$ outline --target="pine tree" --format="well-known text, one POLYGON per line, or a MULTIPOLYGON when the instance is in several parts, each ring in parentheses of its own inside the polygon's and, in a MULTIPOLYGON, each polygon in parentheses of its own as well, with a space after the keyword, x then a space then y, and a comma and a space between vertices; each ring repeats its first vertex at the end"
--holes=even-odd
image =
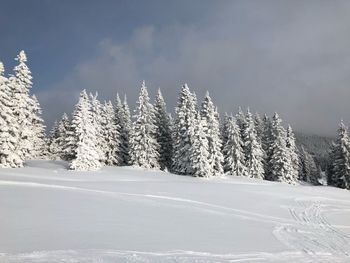
POLYGON ((104 104, 102 112, 103 112, 102 128, 102 136, 104 140, 104 144, 103 148, 105 157, 105 165, 118 165, 121 161, 120 156, 118 155, 120 147, 120 136, 118 127, 116 122, 114 109, 112 103, 109 101, 104 104))
POLYGON ((211 172, 212 168, 208 161, 209 155, 209 146, 207 136, 205 132, 205 128, 206 124, 204 120, 201 117, 199 112, 197 114, 195 121, 194 131, 193 142, 189 151, 190 153, 190 157, 191 169, 193 176, 200 177, 209 177, 213 175, 211 172))
POLYGON ((80 95, 79 101, 75 108, 73 115, 72 125, 74 129, 75 134, 77 143, 75 149, 76 157, 71 163, 70 167, 74 170, 79 170, 83 171, 96 170, 101 167, 100 156, 98 150, 96 129, 93 125, 93 119, 90 102, 85 90, 83 90, 80 95))
POLYGON ((102 127, 103 118, 104 118, 102 110, 102 106, 100 102, 97 97, 98 97, 98 94, 93 95, 90 92, 90 98, 91 104, 90 102, 91 108, 92 124, 95 130, 96 135, 96 149, 97 153, 99 156, 99 160, 102 165, 106 162, 106 157, 104 153, 104 150, 106 146, 105 141, 103 136, 100 136, 103 132, 104 127, 102 127))
POLYGON ((26 66, 27 58, 25 52, 21 51, 16 59, 19 63, 14 69, 14 75, 10 76, 9 80, 10 82, 10 87, 13 93, 12 94, 13 112, 16 120, 15 121, 18 125, 18 129, 13 130, 16 143, 15 151, 19 158, 16 165, 18 167, 22 166, 25 159, 29 157, 31 149, 32 144, 30 143, 30 139, 32 135, 31 111, 30 106, 32 103, 31 99, 29 95, 29 91, 32 86, 32 78, 31 73, 27 65, 26 66))
POLYGON ((16 119, 14 115, 14 106, 12 98, 12 92, 9 84, 9 80, 4 76, 4 66, 0 61, 0 167, 8 168, 13 167, 17 167, 22 166, 23 160, 17 153, 16 148, 18 139, 19 129, 16 119))
POLYGON ((334 179, 335 179, 334 172, 335 159, 336 155, 337 148, 335 142, 332 142, 332 143, 328 152, 329 156, 329 159, 326 171, 327 175, 327 184, 330 185, 335 186, 336 183, 334 179))
POLYGON ((158 152, 159 146, 155 137, 156 133, 154 107, 150 104, 147 89, 143 80, 135 114, 133 125, 133 129, 131 135, 131 145, 130 149, 131 163, 134 165, 139 166, 145 168, 159 168, 159 162, 158 164, 159 154, 158 152))
POLYGON ((223 170, 222 166, 224 159, 222 152, 221 153, 222 143, 220 133, 220 128, 219 123, 218 114, 213 104, 208 92, 207 92, 205 97, 202 103, 200 113, 202 121, 204 132, 206 134, 208 143, 208 160, 209 169, 208 173, 212 175, 217 176, 223 174, 223 170))
POLYGON ((264 123, 259 114, 260 113, 255 113, 254 118, 254 122, 257 135, 257 137, 260 143, 262 144, 264 132, 264 123))
POLYGON ((264 179, 264 154, 260 143, 257 138, 253 117, 248 108, 246 116, 246 124, 244 125, 243 136, 245 156, 246 165, 247 169, 247 175, 252 178, 264 179))
POLYGON ((298 150, 296 146, 296 141, 294 133, 290 125, 288 125, 287 132, 287 138, 286 145, 289 151, 290 158, 291 164, 291 175, 293 179, 294 177, 294 181, 297 181, 299 178, 300 162, 299 157, 298 150))
POLYGON ((320 176, 319 170, 311 154, 305 150, 305 149, 302 145, 301 150, 301 159, 301 170, 300 174, 301 176, 301 180, 310 183, 314 185, 320 185, 319 180, 320 176))
POLYGON ((171 120, 169 115, 166 109, 166 105, 162 95, 160 89, 159 89, 156 97, 154 106, 155 112, 155 123, 157 132, 157 141, 159 145, 159 163, 162 170, 166 168, 170 169, 171 167, 172 148, 171 125, 171 120))
POLYGON ((350 189, 350 144, 346 126, 344 124, 342 120, 338 129, 338 135, 335 144, 335 150, 333 158, 334 161, 333 166, 333 176, 332 181, 336 187, 350 189))
POLYGON ((75 158, 74 151, 73 149, 76 142, 71 142, 72 137, 74 137, 70 121, 67 114, 65 112, 57 125, 57 133, 55 143, 57 145, 58 149, 58 155, 60 159, 64 160, 69 161, 75 158))
POLYGON ((268 179, 270 180, 291 183, 295 183, 297 179, 295 177, 290 151, 287 146, 287 133, 281 124, 282 121, 276 112, 273 117, 272 124, 272 129, 271 131, 273 140, 272 141, 270 150, 272 154, 269 163, 269 171, 270 173, 268 179))
POLYGON ((222 142, 222 147, 223 155, 225 155, 224 150, 226 144, 228 140, 228 128, 229 124, 233 117, 229 115, 225 111, 224 117, 221 124, 220 129, 221 136, 222 142))
POLYGON ((247 124, 246 121, 246 117, 243 111, 242 111, 241 107, 239 107, 238 112, 235 117, 236 119, 237 124, 240 130, 242 138, 243 138, 244 131, 247 124))
POLYGON ((119 164, 122 165, 126 165, 130 164, 130 140, 131 126, 131 122, 129 106, 128 107, 126 96, 125 96, 123 104, 121 101, 118 94, 117 94, 116 98, 115 109, 115 118, 118 134, 119 132, 120 138, 120 146, 118 150, 118 159, 120 159, 119 164))
POLYGON ((49 148, 48 146, 49 155, 50 159, 54 160, 59 159, 60 151, 59 146, 57 142, 58 134, 58 123, 59 122, 55 121, 50 131, 49 136, 49 148))
POLYGON ((40 116, 42 115, 42 111, 39 103, 35 95, 33 95, 30 100, 31 104, 29 105, 31 113, 30 120, 31 118, 31 126, 32 128, 31 133, 29 139, 30 144, 31 142, 31 147, 30 145, 31 150, 29 153, 28 158, 36 159, 39 158, 43 159, 43 158, 47 157, 48 153, 48 148, 47 141, 45 133, 45 127, 43 118, 40 116))
POLYGON ((191 175, 192 173, 191 154, 189 150, 191 149, 194 139, 194 130, 196 121, 197 111, 197 104, 195 95, 191 93, 190 89, 188 88, 187 84, 182 86, 181 91, 179 95, 177 106, 175 110, 176 117, 175 118, 173 130, 173 169, 176 173, 180 174, 184 174, 191 175))
POLYGON ((224 147, 224 155, 225 159, 224 166, 224 170, 226 174, 237 176, 248 176, 247 171, 245 164, 245 154, 243 148, 243 143, 241 137, 240 131, 235 118, 231 118, 227 120, 227 139, 226 143, 224 147))

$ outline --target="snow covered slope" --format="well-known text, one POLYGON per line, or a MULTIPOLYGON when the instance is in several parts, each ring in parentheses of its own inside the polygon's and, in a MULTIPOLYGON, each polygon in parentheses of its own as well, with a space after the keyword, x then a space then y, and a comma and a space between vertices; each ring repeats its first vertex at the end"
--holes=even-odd
POLYGON ((0 262, 350 262, 350 191, 321 186, 292 186, 278 183, 242 178, 218 178, 209 180, 175 175, 157 171, 149 171, 128 167, 109 167, 97 172, 75 172, 66 170, 67 164, 63 162, 31 161, 24 169, 0 169, 0 262))

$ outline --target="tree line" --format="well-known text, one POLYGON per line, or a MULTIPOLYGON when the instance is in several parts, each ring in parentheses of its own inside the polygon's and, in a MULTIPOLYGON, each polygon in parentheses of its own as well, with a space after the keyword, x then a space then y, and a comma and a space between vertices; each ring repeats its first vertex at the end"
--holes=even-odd
POLYGON ((277 112, 271 118, 265 114, 262 119, 259 114, 252 114, 249 109, 245 113, 239 108, 238 114, 225 114, 222 119, 208 92, 199 104, 196 95, 186 84, 182 86, 179 95, 174 118, 168 113, 165 101, 159 89, 154 102, 150 101, 146 84, 142 82, 133 117, 131 116, 126 97, 122 101, 117 93, 114 103, 107 101, 101 102, 96 94, 89 94, 84 90, 80 93, 79 100, 71 116, 64 114, 60 120, 56 122, 49 135, 45 136, 45 129, 38 100, 29 93, 32 84, 30 71, 27 66, 25 53, 21 51, 17 58, 19 63, 14 69, 14 74, 8 77, 4 76, 3 64, 0 68, 0 125, 0 161, 1 167, 22 167, 25 160, 46 157, 69 161, 71 170, 96 170, 106 165, 132 165, 146 168, 166 170, 178 174, 206 177, 218 176, 224 174, 285 182, 293 184, 303 180, 318 185, 319 173, 311 155, 303 148, 297 149, 294 133, 289 125, 286 130, 277 112))

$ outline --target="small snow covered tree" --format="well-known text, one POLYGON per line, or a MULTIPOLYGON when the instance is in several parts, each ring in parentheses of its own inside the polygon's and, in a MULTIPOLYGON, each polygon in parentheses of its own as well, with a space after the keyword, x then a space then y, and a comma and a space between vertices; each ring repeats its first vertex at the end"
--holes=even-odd
POLYGON ((14 75, 10 76, 9 80, 9 84, 12 91, 13 112, 16 120, 15 121, 18 125, 18 129, 13 130, 16 143, 16 147, 15 151, 19 158, 17 161, 17 165, 18 167, 22 166, 25 159, 29 157, 31 150, 31 146, 30 139, 32 135, 31 110, 30 106, 32 103, 31 99, 29 95, 29 91, 32 86, 32 78, 31 73, 27 65, 26 66, 27 58, 25 52, 21 51, 16 59, 20 63, 14 67, 14 75))
POLYGON ((80 95, 79 101, 75 108, 73 115, 72 125, 74 129, 75 134, 77 143, 75 149, 76 154, 76 158, 71 162, 70 168, 74 170, 86 171, 99 169, 101 166, 100 160, 100 156, 98 150, 96 129, 93 125, 93 118, 89 99, 85 90, 83 90, 80 95))
POLYGON ((334 186, 342 188, 350 189, 350 144, 346 126, 344 124, 342 120, 339 126, 337 138, 335 142, 334 156, 331 158, 334 160, 333 167, 333 176, 332 181, 334 186))
POLYGON ((245 164, 245 154, 243 148, 243 143, 241 137, 240 131, 235 119, 230 117, 227 121, 227 139, 226 143, 224 147, 224 156, 225 160, 224 165, 224 170, 226 174, 237 176, 248 176, 247 171, 245 164))
POLYGON ((296 141, 294 133, 290 125, 288 125, 287 132, 287 138, 286 145, 289 151, 290 158, 291 164, 291 175, 294 179, 296 182, 299 178, 300 162, 299 157, 298 150, 296 146, 296 141))
POLYGON ((102 135, 104 140, 103 149, 105 157, 105 165, 117 165, 121 162, 120 157, 118 154, 120 146, 120 136, 118 127, 116 122, 114 109, 112 104, 110 101, 105 103, 102 109, 103 114, 102 127, 102 135))
POLYGON ((236 119, 237 124, 240 130, 242 138, 243 138, 244 131, 247 124, 246 121, 246 116, 242 110, 241 107, 239 107, 238 112, 235 117, 236 119))
POLYGON ((50 159, 55 160, 59 158, 60 151, 59 147, 57 143, 58 133, 58 125, 57 121, 55 121, 50 131, 48 139, 49 143, 48 152, 49 150, 49 155, 50 159))
POLYGON ((198 111, 195 121, 194 131, 193 142, 190 149, 190 161, 191 165, 192 175, 198 177, 207 177, 207 178, 212 176, 212 167, 208 161, 209 155, 209 149, 207 135, 204 128, 206 125, 205 121, 201 117, 198 111))
POLYGON ((55 144, 58 150, 57 154, 57 158, 64 160, 69 161, 75 158, 75 155, 74 150, 76 142, 73 143, 73 139, 74 135, 68 115, 65 112, 57 125, 56 138, 54 141, 54 146, 55 144))
POLYGON ((160 88, 157 93, 154 105, 155 115, 156 135, 157 141, 159 145, 159 163, 162 170, 171 168, 172 147, 171 126, 171 120, 169 115, 166 109, 166 105, 160 90, 160 88))
POLYGON ((257 135, 257 137, 260 143, 262 144, 263 137, 264 133, 264 123, 259 114, 260 113, 255 113, 254 118, 254 122, 257 135))
POLYGON ((149 97, 146 86, 143 80, 140 93, 137 103, 137 107, 135 111, 132 133, 131 134, 130 154, 131 158, 131 163, 136 166, 139 166, 145 168, 159 168, 159 162, 158 164, 159 154, 158 152, 159 146, 155 136, 156 134, 155 117, 154 110, 153 106, 149 103, 149 97))
POLYGON ((260 143, 257 137, 253 117, 248 108, 246 116, 246 124, 244 125, 243 136, 244 147, 245 157, 245 161, 247 169, 247 176, 253 178, 264 179, 264 154, 260 143))
POLYGON ((191 154, 189 150, 191 149, 194 139, 194 130, 196 122, 197 110, 197 103, 195 95, 191 93, 190 89, 188 88, 187 84, 183 85, 179 95, 177 106, 175 110, 176 115, 173 127, 173 169, 176 173, 181 174, 186 174, 191 175, 192 173, 191 154))
POLYGON ((224 161, 223 155, 221 151, 222 146, 222 142, 220 134, 220 126, 217 112, 213 104, 208 92, 207 92, 203 101, 201 105, 200 116, 201 114, 202 123, 204 131, 207 137, 208 147, 208 160, 207 160, 210 170, 207 172, 210 174, 216 176, 223 174, 223 169, 222 165, 224 161))
POLYGON ((130 143, 131 123, 130 112, 126 97, 127 96, 125 96, 123 104, 120 99, 118 94, 117 93, 115 104, 115 119, 119 135, 120 135, 120 143, 118 151, 118 155, 120 160, 119 165, 126 165, 130 164, 130 143))
POLYGON ((43 118, 41 117, 42 113, 42 111, 39 103, 35 95, 33 95, 30 100, 31 104, 29 105, 31 113, 30 117, 31 119, 31 127, 32 127, 29 139, 29 143, 31 144, 31 150, 29 153, 28 158, 36 159, 38 158, 42 159, 47 157, 48 155, 48 145, 46 136, 45 131, 45 127, 43 118))
POLYGON ((23 160, 17 153, 17 146, 19 131, 19 127, 17 121, 17 119, 14 115, 14 106, 12 98, 12 93, 11 89, 9 85, 9 81, 4 75, 4 66, 0 61, 0 167, 8 168, 22 166, 23 160))

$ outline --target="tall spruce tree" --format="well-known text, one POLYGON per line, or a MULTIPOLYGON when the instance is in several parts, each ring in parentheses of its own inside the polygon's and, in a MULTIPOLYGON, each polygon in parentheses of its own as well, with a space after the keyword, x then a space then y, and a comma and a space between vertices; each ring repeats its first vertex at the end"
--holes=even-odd
POLYGON ((149 97, 146 86, 144 80, 142 83, 140 94, 138 99, 134 117, 133 127, 131 135, 130 155, 132 164, 138 166, 145 168, 159 168, 159 155, 158 151, 159 147, 156 137, 155 115, 153 106, 149 102, 149 97))
POLYGON ((158 89, 154 105, 155 113, 156 136, 159 147, 159 163, 162 170, 166 168, 171 169, 172 145, 171 124, 171 120, 169 115, 166 109, 166 105, 162 95, 160 89, 158 89))
POLYGON ((200 114, 201 116, 204 132, 207 136, 208 148, 208 160, 207 160, 210 170, 207 172, 214 176, 223 175, 223 169, 222 164, 223 166, 224 159, 223 155, 221 151, 222 146, 222 142, 220 134, 220 126, 217 112, 213 104, 208 92, 207 92, 201 106, 200 114))
POLYGON ((99 156, 99 160, 101 164, 105 164, 106 160, 106 156, 104 152, 104 150, 106 146, 105 141, 103 135, 102 137, 104 127, 102 127, 103 118, 105 113, 103 112, 102 111, 102 107, 101 102, 97 99, 98 95, 97 93, 94 95, 90 93, 90 94, 91 116, 92 124, 95 130, 96 135, 97 135, 95 139, 96 141, 96 150, 99 156))
POLYGON ((295 181, 299 180, 300 161, 298 151, 296 144, 296 141, 294 133, 290 125, 288 125, 287 132, 287 138, 286 145, 289 151, 290 158, 291 164, 291 173, 292 179, 293 177, 295 181))
POLYGON ((201 117, 200 113, 198 111, 195 121, 193 140, 193 142, 189 151, 190 153, 190 159, 192 175, 198 177, 204 177, 208 178, 213 175, 212 168, 208 161, 209 155, 209 146, 207 134, 205 133, 205 129, 206 123, 201 117))
POLYGON ((332 181, 334 186, 342 188, 350 189, 350 144, 348 135, 347 128, 342 120, 338 129, 338 134, 335 143, 334 156, 332 157, 334 161, 333 166, 333 176, 332 181))
POLYGON ((264 155, 263 150, 259 141, 257 138, 254 120, 252 115, 248 109, 247 113, 243 132, 243 136, 245 156, 245 161, 247 169, 247 173, 248 177, 260 179, 264 179, 264 155))
POLYGON ((104 159, 106 165, 119 165, 121 161, 119 154, 120 144, 120 138, 119 129, 116 122, 115 113, 112 103, 109 101, 103 105, 102 110, 103 116, 101 124, 102 128, 102 135, 104 143, 103 144, 103 150, 105 158, 104 159))
POLYGON ((301 156, 300 160, 300 167, 301 165, 300 174, 301 180, 310 183, 314 185, 320 185, 319 181, 320 177, 319 175, 319 171, 312 155, 302 146, 300 156, 301 156))
POLYGON ((92 115, 90 101, 87 94, 85 90, 83 90, 80 95, 79 101, 75 108, 73 115, 72 126, 74 127, 74 131, 76 138, 77 143, 75 147, 75 151, 76 155, 74 160, 71 163, 70 168, 74 170, 87 171, 100 169, 101 165, 99 151, 96 137, 98 136, 95 128, 93 125, 93 117, 92 115))
POLYGON ((12 92, 9 84, 9 80, 4 76, 4 66, 0 61, 0 167, 8 168, 22 166, 23 160, 17 153, 17 145, 19 130, 17 119, 14 114, 14 106, 12 98, 12 92))
POLYGON ((187 84, 183 85, 179 95, 177 106, 175 110, 176 117, 175 118, 173 130, 173 169, 176 173, 181 174, 186 174, 191 175, 193 171, 192 169, 191 156, 190 150, 192 146, 194 139, 194 130, 196 122, 197 110, 197 105, 196 96, 192 94, 187 84))
POLYGON ((27 65, 26 66, 27 58, 25 52, 22 50, 18 55, 16 59, 19 63, 14 68, 14 74, 9 78, 10 86, 12 93, 13 112, 15 117, 15 121, 19 128, 13 130, 16 143, 15 151, 19 158, 16 166, 22 166, 25 159, 29 157, 32 145, 30 141, 33 132, 31 120, 31 110, 30 106, 32 103, 29 93, 32 86, 32 78, 31 73, 27 65))
POLYGON ((227 121, 227 139, 226 143, 224 147, 224 170, 226 174, 237 176, 248 176, 247 171, 245 164, 245 154, 243 148, 243 143, 241 137, 240 131, 235 118, 229 118, 227 121))

